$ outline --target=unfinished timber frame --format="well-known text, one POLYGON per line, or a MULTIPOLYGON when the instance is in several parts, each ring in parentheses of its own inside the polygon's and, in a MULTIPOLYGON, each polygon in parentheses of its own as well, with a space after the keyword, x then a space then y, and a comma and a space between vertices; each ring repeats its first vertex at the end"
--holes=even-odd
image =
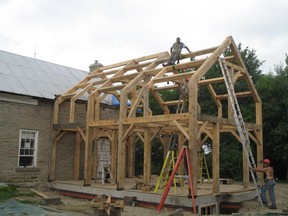
MULTIPOLYGON (((234 83, 242 83, 246 88, 235 89, 237 98, 248 98, 255 106, 255 120, 251 122, 245 122, 250 138, 256 146, 257 161, 263 160, 262 107, 261 101, 253 83, 232 37, 228 36, 219 46, 183 54, 179 64, 172 66, 162 67, 163 63, 167 62, 169 55, 168 51, 138 58, 107 66, 100 67, 91 72, 88 76, 64 94, 58 97, 55 102, 54 123, 57 127, 52 144, 51 166, 49 180, 55 180, 56 152, 57 143, 66 131, 76 131, 75 147, 83 140, 85 144, 84 161, 84 186, 90 185, 95 167, 95 161, 93 155, 93 142, 100 137, 108 137, 111 142, 111 171, 116 181, 118 190, 124 189, 125 183, 125 177, 133 177, 133 149, 137 140, 141 140, 144 145, 144 165, 143 169, 144 177, 143 181, 146 185, 150 185, 151 177, 151 144, 154 139, 160 139, 164 148, 164 152, 167 152, 169 136, 173 134, 178 134, 178 143, 188 145, 190 155, 194 190, 197 196, 197 176, 199 175, 197 167, 197 160, 199 149, 208 140, 212 141, 213 181, 213 194, 219 193, 220 166, 219 162, 220 144, 220 133, 230 133, 240 141, 233 117, 231 107, 228 98, 227 89, 222 88, 223 92, 217 92, 215 86, 220 85, 225 86, 222 73, 209 74, 209 70, 213 67, 221 70, 218 64, 218 59, 224 55, 228 49, 231 56, 224 57, 234 83), (118 119, 102 119, 100 115, 100 102, 109 94, 116 96, 120 102, 119 115, 118 119), (179 91, 179 95, 183 94, 182 88, 186 80, 189 80, 188 108, 180 113, 175 112, 175 107, 181 103, 187 103, 184 99, 171 100, 162 97, 164 91, 179 91), (84 95, 88 96, 86 124, 81 126, 75 123, 75 101, 84 95), (201 99, 198 94, 200 88, 207 88, 215 105, 216 115, 208 115, 201 112, 201 99), (59 108, 65 100, 70 102, 69 121, 61 126, 59 122, 59 108), (153 113, 149 104, 149 99, 152 94, 162 110, 162 115, 153 113)), ((248 188, 249 182, 249 170, 247 162, 243 154, 243 182, 244 188, 248 188)), ((79 148, 75 148, 74 174, 76 180, 79 176, 79 148)))

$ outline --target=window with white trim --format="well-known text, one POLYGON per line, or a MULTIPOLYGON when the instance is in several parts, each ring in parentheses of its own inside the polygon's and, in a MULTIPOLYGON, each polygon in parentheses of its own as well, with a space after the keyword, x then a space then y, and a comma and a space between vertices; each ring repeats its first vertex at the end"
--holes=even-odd
POLYGON ((38 131, 30 130, 22 130, 21 128, 20 132, 19 151, 19 155, 18 166, 23 167, 36 167, 37 156, 38 136, 38 131))

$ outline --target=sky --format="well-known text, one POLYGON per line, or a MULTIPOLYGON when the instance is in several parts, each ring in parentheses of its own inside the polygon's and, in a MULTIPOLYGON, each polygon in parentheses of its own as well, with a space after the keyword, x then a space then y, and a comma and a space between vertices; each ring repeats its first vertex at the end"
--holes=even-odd
POLYGON ((220 45, 227 36, 232 36, 236 44, 241 43, 243 48, 247 47, 251 50, 255 50, 259 60, 264 62, 260 69, 265 73, 273 71, 275 65, 285 64, 285 55, 288 51, 288 0, 176 0, 45 0, 0 0, 0 50, 38 59, 87 71, 89 70, 89 66, 97 60, 104 65, 108 65, 169 50, 178 36, 188 46, 191 51, 204 49, 220 45))

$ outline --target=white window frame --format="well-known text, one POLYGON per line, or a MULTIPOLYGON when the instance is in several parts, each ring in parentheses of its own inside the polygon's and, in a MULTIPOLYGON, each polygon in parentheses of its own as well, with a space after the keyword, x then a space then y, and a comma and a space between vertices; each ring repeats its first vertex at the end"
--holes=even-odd
POLYGON ((38 131, 34 130, 32 130, 20 129, 19 140, 19 144, 18 161, 17 163, 19 167, 36 167, 37 165, 37 160, 38 140, 38 131), (26 157, 32 157, 32 162, 28 165, 24 165, 20 163, 20 159, 22 159, 26 157), (21 144, 22 142, 22 146, 21 144))

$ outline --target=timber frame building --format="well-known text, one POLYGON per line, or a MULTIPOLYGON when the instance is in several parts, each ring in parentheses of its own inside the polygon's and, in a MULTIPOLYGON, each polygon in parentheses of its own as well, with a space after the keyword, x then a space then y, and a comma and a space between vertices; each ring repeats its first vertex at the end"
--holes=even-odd
MULTIPOLYGON (((136 140, 141 139, 144 145, 143 180, 146 185, 151 185, 151 142, 157 138, 161 140, 165 152, 167 152, 169 136, 177 133, 179 145, 188 145, 193 179, 193 187, 197 189, 197 163, 198 151, 205 142, 210 139, 212 143, 212 158, 213 180, 212 193, 217 194, 221 192, 219 187, 220 171, 219 157, 220 145, 220 133, 231 133, 236 139, 240 140, 232 113, 227 91, 219 93, 215 91, 215 86, 224 84, 224 79, 217 61, 220 57, 224 58, 232 77, 233 83, 241 83, 245 85, 245 90, 236 91, 237 98, 249 98, 255 106, 255 120, 251 122, 245 122, 252 144, 256 145, 257 161, 263 160, 262 107, 261 100, 232 37, 228 36, 219 46, 196 51, 183 55, 179 64, 172 66, 162 67, 163 63, 167 62, 169 55, 167 51, 106 66, 100 67, 90 72, 88 76, 64 94, 59 96, 55 101, 54 116, 54 133, 49 177, 50 181, 57 180, 55 176, 57 143, 66 131, 75 131, 75 146, 74 179, 79 179, 80 153, 79 147, 80 143, 84 143, 84 186, 91 186, 91 180, 95 172, 95 158, 97 154, 93 148, 94 141, 101 137, 108 137, 111 143, 111 171, 116 180, 118 190, 124 189, 125 183, 125 177, 133 177, 133 166, 134 148, 136 140), (115 119, 103 119, 100 114, 100 103, 107 94, 115 95, 120 102, 119 116, 115 119), (165 91, 179 91, 179 95, 183 94, 182 88, 186 80, 189 80, 188 107, 185 112, 175 113, 175 107, 180 103, 185 103, 185 99, 175 100, 168 100, 163 98, 161 93, 165 91), (200 88, 207 88, 215 105, 216 115, 208 115, 201 112, 201 99, 198 95, 200 88), (75 121, 76 117, 75 101, 84 95, 88 96, 86 123, 80 125, 75 121), (154 114, 149 106, 149 95, 153 95, 162 110, 162 114, 154 114), (65 122, 58 122, 61 117, 61 106, 68 101, 70 110, 65 122), (213 67, 218 68, 220 72, 214 75, 208 72, 213 67), (229 50, 231 56, 223 56, 229 50), (139 108, 142 112, 138 112, 139 108)), ((248 189, 249 181, 249 167, 243 153, 243 187, 248 189)), ((196 195, 198 190, 194 190, 196 195)))

